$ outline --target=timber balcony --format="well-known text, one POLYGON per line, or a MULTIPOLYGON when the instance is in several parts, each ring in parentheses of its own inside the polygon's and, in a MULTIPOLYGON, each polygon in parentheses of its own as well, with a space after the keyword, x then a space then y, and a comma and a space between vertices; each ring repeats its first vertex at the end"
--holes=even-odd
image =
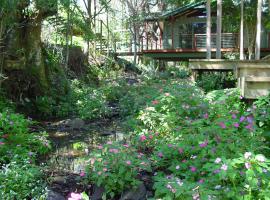
MULTIPOLYGON (((174 33, 172 38, 172 35, 162 36, 163 35, 153 37, 149 36, 142 36, 140 39, 140 44, 137 44, 137 50, 139 55, 143 55, 157 59, 166 59, 175 60, 180 59, 201 58, 205 58, 206 54, 206 34, 178 34, 174 33)), ((235 33, 222 33, 221 38, 221 50, 223 53, 230 52, 239 52, 239 34, 235 33)), ((270 33, 266 37, 262 38, 262 49, 261 47, 262 56, 265 54, 269 54, 270 50, 270 33)), ((125 43, 126 48, 118 49, 117 52, 120 55, 132 55, 134 52, 134 45, 125 43)), ((211 34, 211 44, 212 52, 216 52, 216 40, 217 34, 211 34)), ((244 49, 247 51, 247 48, 244 49)), ((211 56, 215 56, 214 54, 211 56)))

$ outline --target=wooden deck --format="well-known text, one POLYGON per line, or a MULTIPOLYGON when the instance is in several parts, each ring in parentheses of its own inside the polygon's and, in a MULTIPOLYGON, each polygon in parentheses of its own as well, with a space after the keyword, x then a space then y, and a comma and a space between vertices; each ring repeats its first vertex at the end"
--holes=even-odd
POLYGON ((238 60, 234 61, 230 60, 217 60, 213 59, 209 60, 200 60, 190 60, 189 66, 192 70, 192 77, 194 81, 195 81, 199 72, 206 71, 233 71, 235 76, 238 81, 238 87, 241 91, 242 96, 247 99, 256 99, 261 96, 264 96, 270 94, 270 65, 269 61, 265 60, 254 61, 244 60, 238 60))

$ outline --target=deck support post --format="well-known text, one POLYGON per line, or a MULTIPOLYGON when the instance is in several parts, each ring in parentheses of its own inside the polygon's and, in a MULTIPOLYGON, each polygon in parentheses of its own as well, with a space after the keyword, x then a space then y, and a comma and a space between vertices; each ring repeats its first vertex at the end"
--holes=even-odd
POLYGON ((221 43, 222 37, 221 39, 222 35, 222 0, 217 0, 217 29, 216 46, 216 57, 217 59, 221 59, 221 43))
POLYGON ((207 55, 207 59, 211 59, 211 0, 207 0, 207 6, 206 4, 207 14, 207 34, 206 39, 207 55))
POLYGON ((255 54, 255 59, 258 60, 260 59, 260 55, 261 41, 261 23, 262 7, 262 0, 258 0, 257 11, 257 28, 256 39, 255 54))
POLYGON ((240 60, 244 60, 244 0, 241 0, 241 17, 240 32, 240 60))

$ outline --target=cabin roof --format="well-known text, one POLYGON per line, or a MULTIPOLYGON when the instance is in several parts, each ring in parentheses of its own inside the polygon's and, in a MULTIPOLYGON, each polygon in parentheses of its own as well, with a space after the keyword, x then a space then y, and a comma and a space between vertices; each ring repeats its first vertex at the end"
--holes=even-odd
POLYGON ((202 2, 192 3, 191 3, 187 5, 176 9, 171 11, 169 11, 165 13, 160 17, 162 18, 166 18, 164 19, 171 17, 183 14, 184 13, 198 9, 198 10, 205 9, 205 6, 206 2, 204 1, 200 1, 202 2))

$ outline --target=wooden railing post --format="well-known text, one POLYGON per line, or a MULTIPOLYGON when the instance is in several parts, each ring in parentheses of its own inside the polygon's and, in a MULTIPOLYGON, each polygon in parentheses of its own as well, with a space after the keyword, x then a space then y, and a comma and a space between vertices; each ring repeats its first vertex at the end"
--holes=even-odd
POLYGON ((197 36, 198 35, 194 34, 194 49, 197 49, 197 36))

